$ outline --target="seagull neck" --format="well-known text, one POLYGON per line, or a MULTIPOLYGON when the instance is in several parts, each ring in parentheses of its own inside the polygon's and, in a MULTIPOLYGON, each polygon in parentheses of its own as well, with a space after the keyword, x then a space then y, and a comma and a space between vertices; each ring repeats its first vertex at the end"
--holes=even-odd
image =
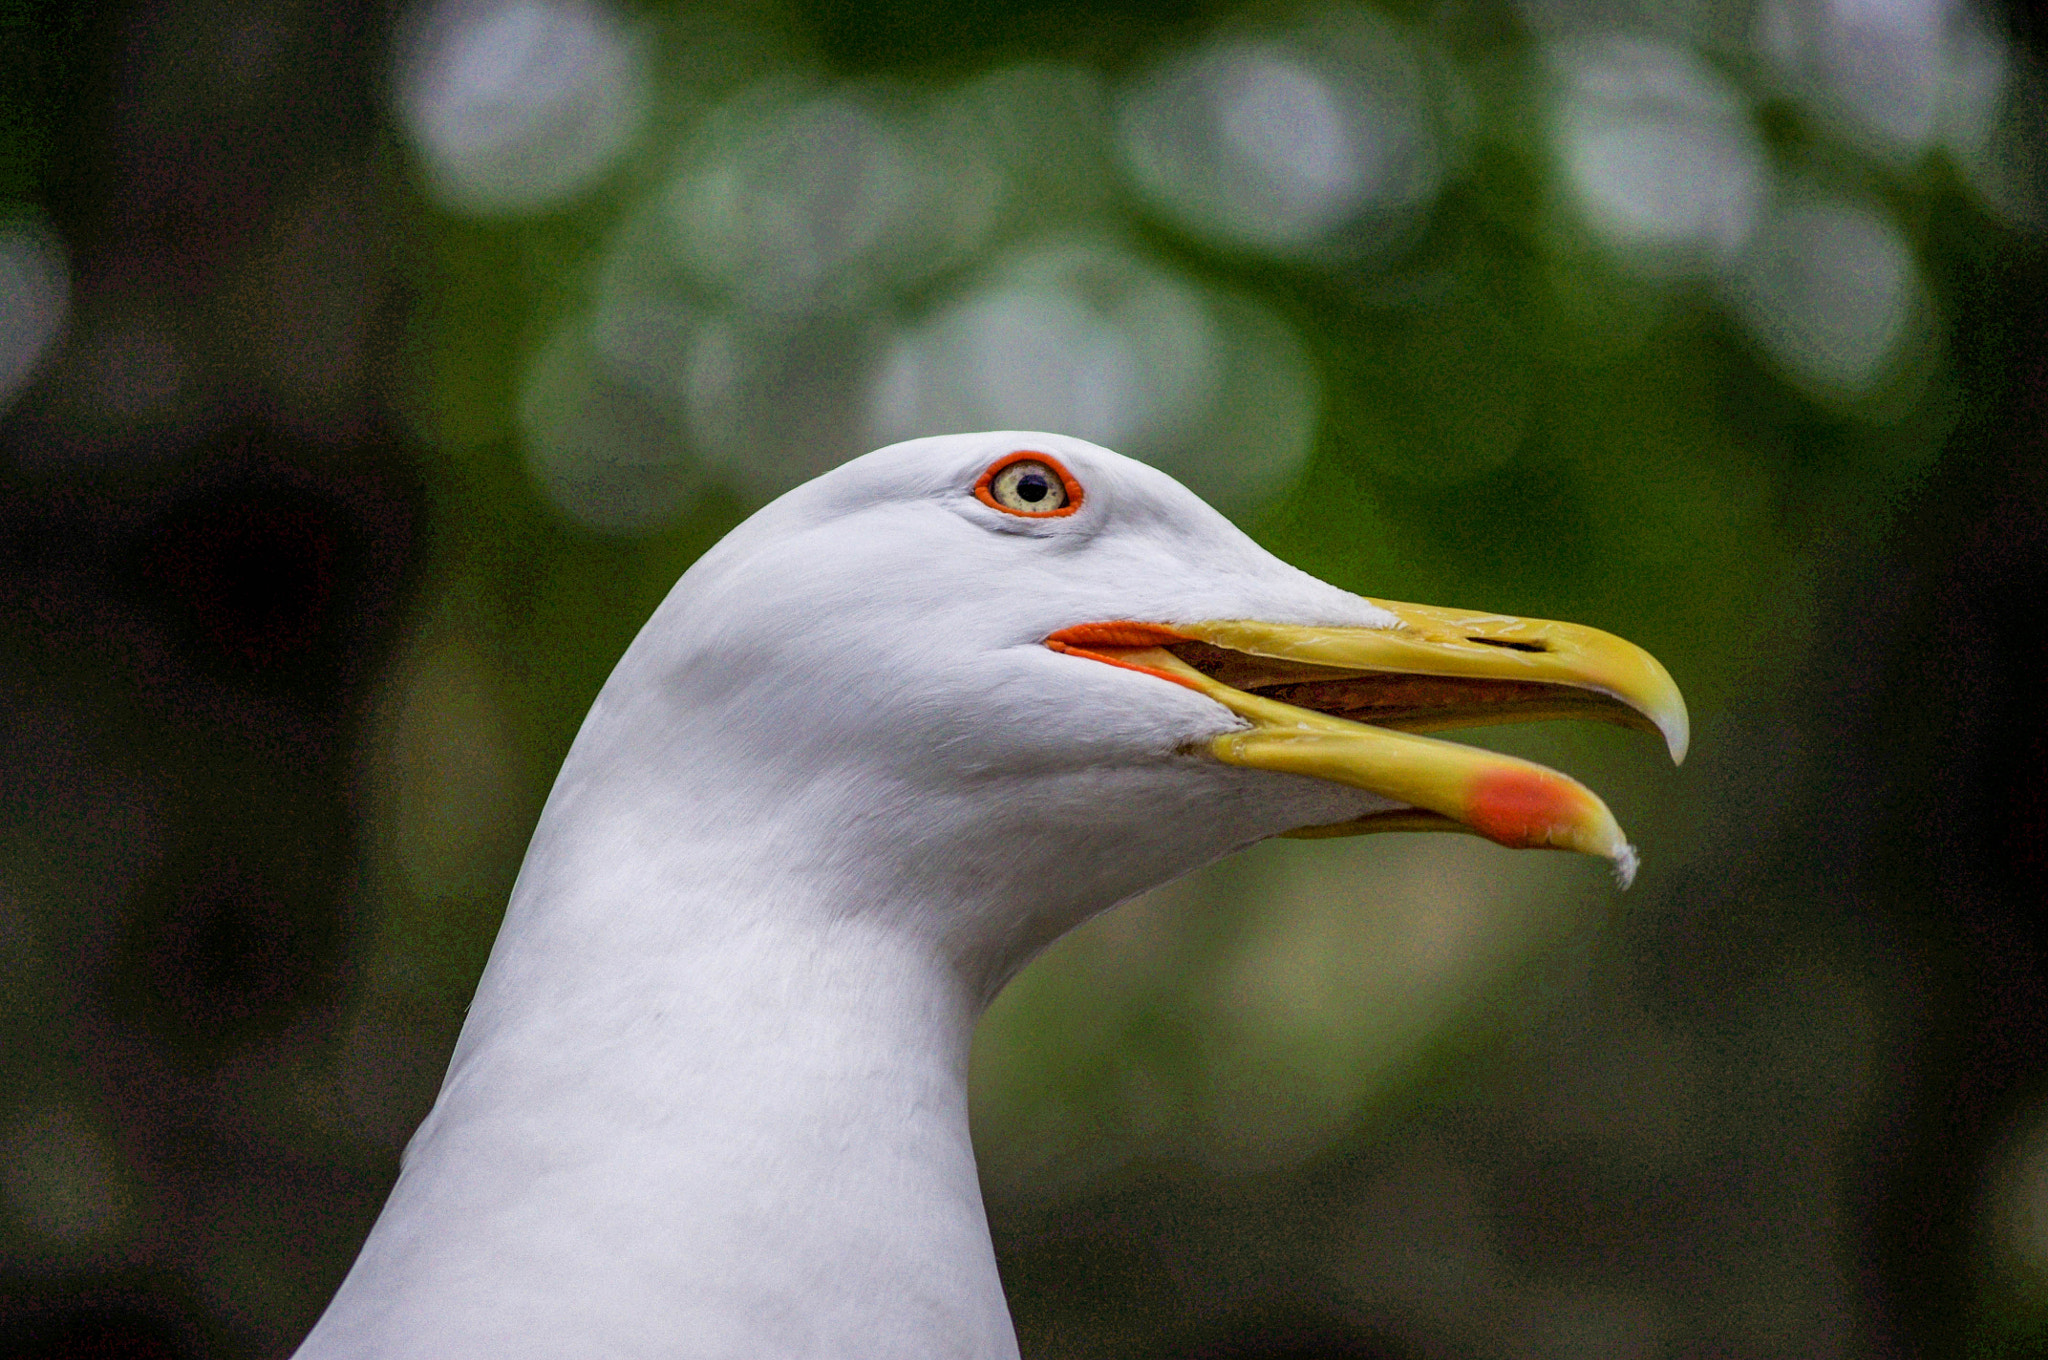
POLYGON ((931 949, 843 905, 802 898, 801 877, 779 876, 771 901, 715 849, 623 844, 586 821, 570 836, 552 814, 539 830, 435 1109, 413 1139, 399 1183, 348 1281, 301 1356, 689 1355, 693 1357, 1015 1357, 1016 1349, 983 1214, 967 1122, 965 1058, 978 1001, 931 949))

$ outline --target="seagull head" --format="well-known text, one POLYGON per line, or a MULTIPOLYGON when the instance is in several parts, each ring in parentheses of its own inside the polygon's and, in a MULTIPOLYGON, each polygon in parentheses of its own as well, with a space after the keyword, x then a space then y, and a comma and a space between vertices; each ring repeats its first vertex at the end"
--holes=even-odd
POLYGON ((1554 847, 1607 857, 1626 881, 1635 856, 1603 801, 1572 778, 1526 761, 1422 735, 1438 729, 1573 716, 1617 722, 1659 733, 1679 760, 1688 739, 1684 702, 1662 666, 1627 641, 1578 625, 1370 600, 1325 583, 1277 559, 1167 474, 1098 446, 1052 433, 1002 431, 911 440, 872 452, 788 493, 736 529, 689 570, 629 652, 592 713, 578 745, 695 850, 738 841, 857 914, 893 918, 931 938, 989 995, 1036 950, 1087 915, 1264 837, 1427 829, 1467 831, 1515 848, 1554 847))

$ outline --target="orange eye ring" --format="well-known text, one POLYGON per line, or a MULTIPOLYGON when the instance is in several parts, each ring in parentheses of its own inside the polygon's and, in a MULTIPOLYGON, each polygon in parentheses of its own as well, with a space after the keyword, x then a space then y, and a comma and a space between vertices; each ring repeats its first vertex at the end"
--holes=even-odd
POLYGON ((985 504, 1004 513, 1024 518, 1054 518, 1072 515, 1081 507, 1084 495, 1081 485, 1058 459, 1042 452, 1022 450, 1004 456, 991 465, 981 476, 973 488, 975 496, 985 504), (1025 463, 1041 465, 1056 476, 1064 495, 1063 502, 1047 509, 1039 510, 1006 503, 998 497, 1001 490, 998 480, 1006 472, 1025 463))

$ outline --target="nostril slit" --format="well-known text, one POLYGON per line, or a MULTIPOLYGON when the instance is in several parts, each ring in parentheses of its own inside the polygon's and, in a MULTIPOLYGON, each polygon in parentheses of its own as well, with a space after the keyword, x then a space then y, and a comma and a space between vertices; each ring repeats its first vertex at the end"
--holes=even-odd
POLYGON ((1467 641, 1484 645, 1531 653, 1546 653, 1549 649, 1546 644, 1538 642, 1528 642, 1482 637, 1470 636, 1467 641))

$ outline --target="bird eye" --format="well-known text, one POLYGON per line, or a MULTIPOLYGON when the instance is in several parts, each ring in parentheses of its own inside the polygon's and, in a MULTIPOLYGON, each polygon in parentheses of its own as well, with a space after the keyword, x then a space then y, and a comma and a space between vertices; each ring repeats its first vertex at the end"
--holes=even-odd
POLYGON ((1023 455, 995 465, 985 474, 975 489, 978 497, 995 508, 1026 516, 1050 516, 1071 513, 1079 504, 1079 487, 1060 467, 1045 458, 1023 455))

